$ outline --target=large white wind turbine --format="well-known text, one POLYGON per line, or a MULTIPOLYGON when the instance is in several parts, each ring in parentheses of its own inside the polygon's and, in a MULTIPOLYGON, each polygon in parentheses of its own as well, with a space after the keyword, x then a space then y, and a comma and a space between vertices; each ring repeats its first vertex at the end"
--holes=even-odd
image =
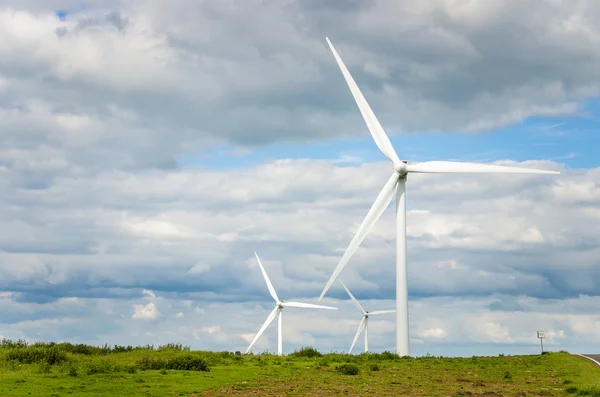
POLYGON ((350 348, 348 354, 350 354, 357 341, 359 336, 364 328, 365 335, 364 333, 365 340, 364 342, 365 346, 365 352, 368 352, 368 321, 370 316, 386 314, 395 313, 395 310, 384 310, 369 312, 364 310, 360 304, 346 286, 340 279, 340 282, 348 294, 355 305, 358 309, 363 315, 363 317, 360 323, 350 348))
POLYGON ((435 161, 411 164, 400 160, 382 127, 346 67, 328 38, 327 42, 348 85, 368 128, 377 146, 393 164, 393 172, 376 199, 356 233, 327 283, 319 299, 320 301, 333 283, 365 237, 387 207, 396 193, 396 327, 396 353, 401 356, 409 355, 408 312, 406 229, 406 200, 405 189, 407 174, 412 173, 436 173, 443 174, 466 173, 516 173, 539 174, 559 174, 554 171, 461 162, 435 161))
POLYGON ((282 342, 282 312, 284 307, 291 307, 312 308, 338 310, 337 308, 299 302, 285 302, 279 299, 273 286, 256 252, 255 255, 267 285, 269 291, 276 303, 275 307, 269 315, 245 352, 248 353, 256 341, 274 319, 278 315, 278 355, 283 355, 282 342))

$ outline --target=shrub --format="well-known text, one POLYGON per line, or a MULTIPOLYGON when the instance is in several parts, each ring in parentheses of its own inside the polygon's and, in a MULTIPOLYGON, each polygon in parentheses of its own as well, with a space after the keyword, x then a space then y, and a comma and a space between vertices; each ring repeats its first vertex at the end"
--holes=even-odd
POLYGON ((386 350, 380 354, 381 359, 384 360, 394 360, 398 358, 398 355, 386 350))
POLYGON ((373 371, 378 371, 380 370, 380 366, 378 364, 374 363, 370 365, 370 370, 373 371))
POLYGON ((73 377, 77 377, 78 375, 77 367, 73 365, 70 365, 68 368, 68 375, 73 377))
POLYGON ((180 356, 170 359, 155 359, 149 356, 145 356, 137 362, 138 367, 143 370, 161 370, 159 369, 174 370, 199 371, 209 372, 210 370, 207 362, 203 358, 192 355, 183 355, 185 356, 180 356))
POLYGON ((189 346, 183 346, 182 344, 178 343, 167 343, 169 344, 159 346, 157 350, 159 351, 164 350, 187 351, 191 350, 189 346))
POLYGON ((59 364, 68 361, 68 358, 66 353, 55 346, 49 347, 32 347, 11 349, 6 356, 6 359, 10 361, 17 361, 23 364, 44 363, 51 365, 59 364))
POLYGON ((47 374, 51 373, 51 365, 46 362, 42 362, 38 367, 37 369, 37 373, 42 374, 47 374))
POLYGON ((5 349, 13 349, 24 348, 28 347, 28 343, 24 340, 18 339, 20 340, 14 341, 3 338, 0 342, 0 348, 5 349))
POLYGON ((83 367, 88 375, 106 373, 115 372, 119 372, 121 369, 119 365, 113 366, 110 362, 102 360, 96 360, 92 361, 87 361, 83 367))
POLYGON ((290 354, 290 356, 297 357, 307 357, 312 358, 317 357, 321 357, 322 355, 319 351, 312 347, 308 346, 304 347, 303 347, 298 351, 294 351, 294 352, 290 354))
POLYGON ((356 364, 352 363, 346 363, 336 367, 336 371, 344 375, 357 375, 360 371, 359 367, 356 364))
POLYGON ((135 349, 131 346, 130 345, 126 347, 124 346, 116 345, 112 348, 112 352, 115 353, 119 353, 130 352, 134 350, 135 349))

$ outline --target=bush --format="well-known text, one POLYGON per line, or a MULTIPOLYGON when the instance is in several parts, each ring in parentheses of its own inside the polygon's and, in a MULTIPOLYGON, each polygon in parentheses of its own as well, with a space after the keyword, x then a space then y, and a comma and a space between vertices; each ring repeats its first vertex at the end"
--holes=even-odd
POLYGON ((399 356, 389 351, 385 351, 381 353, 380 356, 382 360, 394 360, 399 358, 399 356))
POLYGON ((160 369, 170 370, 204 371, 209 373, 210 369, 207 362, 203 358, 192 355, 187 355, 183 356, 179 356, 172 359, 157 359, 147 356, 144 357, 137 362, 138 367, 143 370, 162 370, 160 369))
POLYGON ((40 374, 48 374, 52 372, 51 367, 52 369, 51 365, 46 362, 42 362, 38 367, 36 372, 40 374))
POLYGON ((124 346, 116 345, 112 348, 112 352, 115 353, 119 353, 130 352, 134 350, 135 349, 131 346, 130 345, 126 347, 124 346))
POLYGON ((378 371, 380 370, 380 366, 378 364, 374 363, 370 365, 370 370, 373 371, 378 371))
POLYGON ((312 347, 308 346, 307 347, 303 347, 298 351, 294 351, 294 352, 290 354, 290 356, 297 357, 307 357, 312 358, 317 357, 321 357, 322 355, 319 351, 312 347))
POLYGON ((60 364, 69 360, 66 353, 55 346, 50 347, 31 347, 11 349, 6 356, 6 359, 10 361, 17 361, 23 364, 44 363, 44 362, 50 365, 60 364))
POLYGON ((159 351, 164 350, 187 351, 191 351, 189 346, 183 346, 182 344, 178 343, 167 343, 169 344, 159 346, 157 350, 159 351))
POLYGON ((73 365, 70 365, 68 368, 68 375, 73 377, 77 377, 78 375, 77 367, 73 365))
POLYGON ((351 363, 346 363, 336 367, 336 371, 344 375, 358 375, 360 371, 359 367, 355 364, 351 363))
POLYGON ((120 368, 114 368, 109 362, 105 361, 91 361, 84 364, 83 368, 86 374, 90 375, 103 373, 118 372, 120 368))

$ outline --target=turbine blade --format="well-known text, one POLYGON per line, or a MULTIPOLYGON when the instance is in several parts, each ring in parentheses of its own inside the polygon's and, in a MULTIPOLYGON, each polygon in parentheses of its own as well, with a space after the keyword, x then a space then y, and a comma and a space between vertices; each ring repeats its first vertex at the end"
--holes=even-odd
POLYGON ((394 313, 397 311, 395 310, 381 310, 377 311, 369 312, 369 316, 373 315, 377 315, 386 314, 394 313))
POLYGON ((556 171, 544 170, 520 167, 504 166, 489 164, 484 164, 460 162, 438 161, 429 161, 431 162, 426 162, 407 165, 407 172, 424 173, 511 173, 534 174, 560 174, 556 171))
POLYGON ((285 307, 293 307, 312 308, 325 309, 338 310, 338 308, 326 306, 311 304, 299 302, 284 302, 281 304, 285 307))
POLYGON ((245 353, 248 353, 254 344, 261 335, 270 324, 276 316, 277 315, 278 307, 276 306, 267 318, 252 341, 245 353))
POLYGON ((333 283, 365 237, 387 207, 392 199, 396 185, 400 176, 398 173, 394 172, 392 176, 388 180, 379 194, 350 243, 326 285, 319 298, 320 301, 333 283))
POLYGON ((376 144, 383 153, 395 164, 400 164, 400 161, 388 137, 370 107, 339 55, 328 38, 326 38, 327 42, 346 81, 367 126, 376 144))
POLYGON ((338 279, 348 294, 355 305, 359 310, 363 314, 367 313, 365 311, 353 295, 342 281, 341 279, 338 279))
POLYGON ((358 328, 351 346, 349 350, 348 354, 350 354, 357 341, 359 336, 363 329, 365 325, 366 317, 363 316, 363 318, 360 323, 358 328))
POLYGON ((273 286, 256 252, 255 251, 255 255, 260 267, 262 273, 266 282, 268 288, 271 295, 276 302, 279 302, 279 299, 273 286))

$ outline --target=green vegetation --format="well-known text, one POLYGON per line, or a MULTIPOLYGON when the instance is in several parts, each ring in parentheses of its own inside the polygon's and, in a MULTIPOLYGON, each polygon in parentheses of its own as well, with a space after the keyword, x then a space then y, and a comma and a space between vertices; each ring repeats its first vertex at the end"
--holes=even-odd
POLYGON ((176 344, 154 347, 108 346, 98 347, 65 343, 28 343, 3 340, 0 344, 0 396, 184 396, 305 395, 345 395, 468 396, 600 396, 600 371, 591 361, 563 352, 540 355, 457 358, 445 358, 430 356, 415 358, 400 358, 391 353, 350 355, 335 353, 323 354, 308 346, 285 357, 268 354, 252 355, 239 355, 229 352, 190 351, 188 347, 176 344))

